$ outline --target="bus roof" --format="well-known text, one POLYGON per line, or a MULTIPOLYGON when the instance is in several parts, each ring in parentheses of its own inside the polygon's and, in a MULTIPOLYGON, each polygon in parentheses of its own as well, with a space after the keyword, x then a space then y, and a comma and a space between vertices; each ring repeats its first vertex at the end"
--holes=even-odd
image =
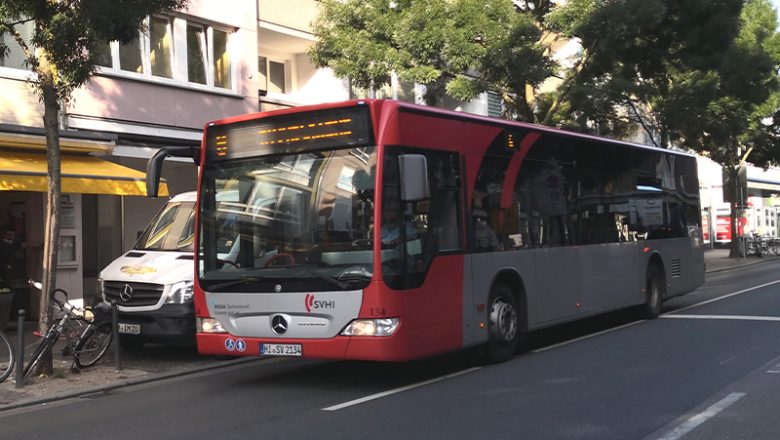
MULTIPOLYGON (((377 113, 383 114, 388 113, 407 112, 440 116, 463 121, 503 127, 515 127, 562 136, 611 143, 636 148, 648 149, 666 153, 694 157, 692 153, 675 149, 667 149, 654 146, 583 133, 552 127, 524 122, 508 120, 428 106, 419 105, 395 100, 373 99, 360 99, 271 110, 241 115, 208 122, 205 126, 204 130, 211 126, 218 125, 224 125, 253 120, 310 111, 332 109, 362 105, 366 105, 377 113)), ((371 114, 374 121, 379 120, 380 114, 371 114)))

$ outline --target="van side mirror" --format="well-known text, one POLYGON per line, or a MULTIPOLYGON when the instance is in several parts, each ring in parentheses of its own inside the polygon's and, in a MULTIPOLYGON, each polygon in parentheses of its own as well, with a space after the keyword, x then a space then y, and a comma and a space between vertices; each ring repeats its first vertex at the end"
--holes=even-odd
POLYGON ((401 201, 406 202, 413 202, 430 198, 430 191, 427 173, 427 160, 425 156, 420 154, 404 154, 399 156, 400 186, 401 184, 401 201))

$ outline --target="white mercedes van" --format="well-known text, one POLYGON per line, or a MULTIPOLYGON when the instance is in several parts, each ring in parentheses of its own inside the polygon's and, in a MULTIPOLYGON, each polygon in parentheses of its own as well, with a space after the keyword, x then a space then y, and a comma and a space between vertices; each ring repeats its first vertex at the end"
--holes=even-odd
POLYGON ((195 343, 195 324, 193 298, 195 212, 196 192, 186 192, 171 198, 140 235, 133 249, 116 259, 101 271, 99 281, 103 299, 108 302, 116 301, 118 306, 120 342, 122 346, 138 348, 149 342, 178 343, 195 343))

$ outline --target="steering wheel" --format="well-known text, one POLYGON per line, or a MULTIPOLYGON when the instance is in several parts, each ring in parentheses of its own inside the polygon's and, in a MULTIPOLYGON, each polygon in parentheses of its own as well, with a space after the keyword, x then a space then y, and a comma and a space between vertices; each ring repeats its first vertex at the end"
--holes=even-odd
POLYGON ((372 248, 373 244, 372 240, 368 239, 358 239, 356 240, 355 240, 351 243, 353 247, 359 248, 361 249, 368 250, 372 248))
POLYGON ((266 267, 275 266, 278 264, 274 264, 274 262, 285 259, 288 261, 287 265, 294 265, 295 263, 294 256, 289 253, 281 253, 272 256, 264 265, 266 267))
POLYGON ((241 269, 239 267, 234 261, 217 258, 216 260, 218 263, 222 263, 222 267, 223 266, 226 264, 232 266, 237 269, 241 269))

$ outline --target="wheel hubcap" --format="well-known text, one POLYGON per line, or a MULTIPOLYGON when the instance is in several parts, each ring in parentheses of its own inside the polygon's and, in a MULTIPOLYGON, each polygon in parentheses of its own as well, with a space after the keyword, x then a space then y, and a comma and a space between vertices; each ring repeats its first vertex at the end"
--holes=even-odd
POLYGON ((497 298, 493 303, 491 307, 490 319, 491 327, 491 331, 496 340, 502 343, 508 342, 514 339, 516 335, 518 326, 517 319, 517 312, 512 304, 505 302, 503 298, 497 298))

